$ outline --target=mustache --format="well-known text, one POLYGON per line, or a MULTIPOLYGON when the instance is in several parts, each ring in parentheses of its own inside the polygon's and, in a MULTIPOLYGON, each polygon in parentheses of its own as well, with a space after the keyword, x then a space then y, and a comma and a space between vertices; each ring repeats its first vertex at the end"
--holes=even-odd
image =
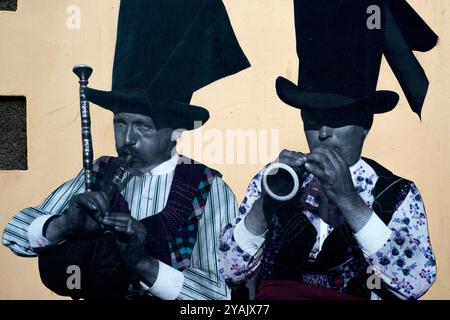
POLYGON ((138 154, 137 150, 133 149, 135 148, 127 147, 123 147, 117 150, 119 156, 122 157, 122 156, 125 157, 129 155, 132 156, 137 156, 138 154))
POLYGON ((135 161, 140 159, 141 158, 139 154, 135 149, 128 147, 122 147, 124 148, 120 148, 118 151, 117 150, 119 159, 121 159, 121 162, 128 163, 126 164, 132 165, 135 161))
POLYGON ((310 150, 310 153, 312 153, 316 151, 316 150, 321 148, 324 149, 328 149, 332 150, 338 154, 341 155, 342 155, 341 151, 342 152, 340 148, 336 146, 326 146, 322 145, 317 147, 316 147, 310 150))

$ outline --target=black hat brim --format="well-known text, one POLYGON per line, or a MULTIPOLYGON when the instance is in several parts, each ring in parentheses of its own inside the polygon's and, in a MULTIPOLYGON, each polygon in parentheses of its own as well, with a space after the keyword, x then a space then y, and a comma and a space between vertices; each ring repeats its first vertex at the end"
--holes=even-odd
POLYGON ((374 114, 384 113, 393 110, 398 103, 399 99, 399 95, 392 91, 383 91, 385 90, 376 91, 371 95, 357 99, 352 98, 336 94, 319 92, 306 92, 292 82, 287 79, 279 76, 276 81, 276 90, 279 97, 283 102, 297 109, 309 110, 323 110, 344 109, 356 107, 365 107, 374 114))
POLYGON ((166 119, 170 118, 174 120, 178 127, 173 129, 178 129, 193 130, 205 124, 209 118, 209 112, 205 108, 174 100, 161 102, 156 105, 151 105, 144 94, 131 94, 120 91, 104 91, 90 88, 86 88, 85 91, 86 98, 91 102, 99 106, 111 111, 115 114, 123 112, 141 114, 146 115, 152 118, 156 117, 160 118, 162 117, 166 119))

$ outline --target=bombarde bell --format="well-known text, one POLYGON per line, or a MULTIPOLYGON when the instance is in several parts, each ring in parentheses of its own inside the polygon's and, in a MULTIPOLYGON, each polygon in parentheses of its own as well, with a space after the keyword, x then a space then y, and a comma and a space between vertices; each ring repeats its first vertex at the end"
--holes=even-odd
POLYGON ((264 189, 270 197, 278 201, 288 201, 296 196, 300 188, 300 184, 303 180, 302 178, 305 171, 304 167, 292 167, 286 164, 278 162, 273 162, 262 172, 262 183, 264 189))

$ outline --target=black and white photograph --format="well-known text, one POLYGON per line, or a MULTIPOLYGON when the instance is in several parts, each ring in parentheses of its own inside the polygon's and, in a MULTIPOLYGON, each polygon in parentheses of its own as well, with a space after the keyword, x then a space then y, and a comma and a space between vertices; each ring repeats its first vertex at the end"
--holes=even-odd
POLYGON ((450 170, 449 123, 450 31, 449 27, 450 2, 439 0, 0 0, 0 222, 3 244, 0 249, 0 300, 132 301, 157 306, 165 300, 185 300, 163 308, 180 318, 231 318, 239 316, 274 318, 280 309, 270 309, 281 301, 315 302, 357 301, 450 300, 450 223, 447 217, 450 170))

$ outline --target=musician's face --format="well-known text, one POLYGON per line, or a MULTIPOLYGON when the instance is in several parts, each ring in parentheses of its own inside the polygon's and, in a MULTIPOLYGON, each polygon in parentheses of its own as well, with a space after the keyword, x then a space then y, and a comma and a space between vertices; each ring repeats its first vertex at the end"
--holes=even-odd
POLYGON ((150 117, 144 115, 129 113, 119 113, 114 116, 114 126, 116 147, 119 157, 130 153, 133 157, 133 159, 130 171, 135 174, 143 173, 147 172, 159 164, 167 160, 171 157, 171 152, 177 143, 172 141, 172 134, 173 130, 169 128, 162 128, 158 130, 150 117))
POLYGON ((354 125, 349 125, 335 128, 323 125, 318 129, 316 130, 305 130, 307 141, 311 152, 318 147, 328 147, 334 149, 344 159, 348 166, 352 165, 360 159, 364 141, 369 131, 360 126, 354 125))

